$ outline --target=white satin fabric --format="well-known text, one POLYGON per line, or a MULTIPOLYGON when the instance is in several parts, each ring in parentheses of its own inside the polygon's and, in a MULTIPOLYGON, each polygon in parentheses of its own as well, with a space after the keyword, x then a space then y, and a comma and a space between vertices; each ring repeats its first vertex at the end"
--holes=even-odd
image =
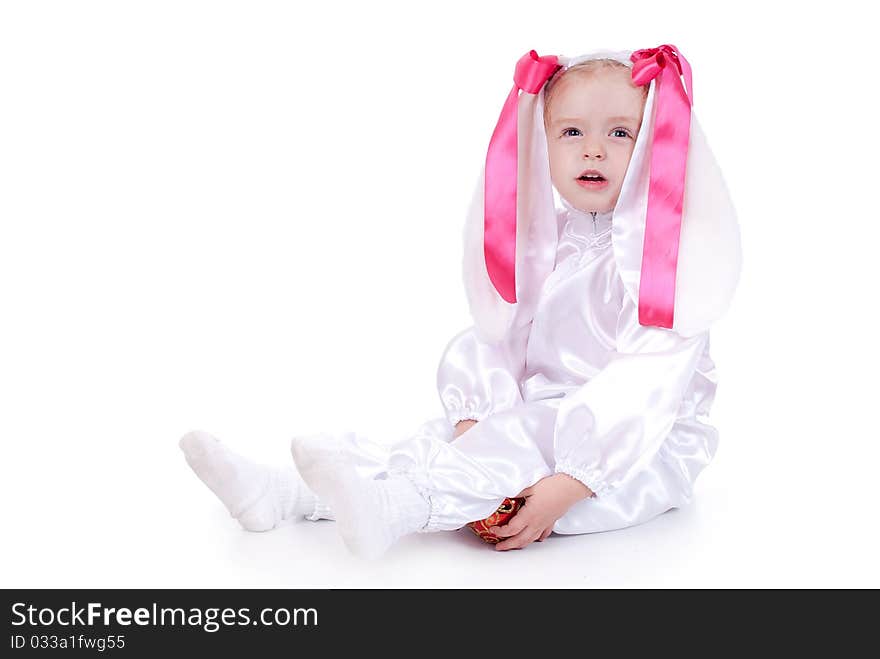
MULTIPOLYGON (((483 342, 472 327, 453 338, 444 352, 436 378, 445 417, 427 422, 410 438, 388 448, 351 433, 344 439, 364 478, 383 478, 398 473, 414 480, 431 502, 431 516, 423 531, 453 530, 492 514, 503 499, 558 471, 570 475, 587 485, 597 496, 576 503, 553 527, 556 533, 575 534, 617 529, 641 523, 690 501, 694 479, 713 457, 717 443, 717 430, 705 423, 718 383, 710 355, 708 331, 686 338, 672 330, 638 325, 638 310, 619 276, 611 244, 612 213, 592 215, 565 205, 558 215, 559 238, 555 268, 543 285, 533 321, 497 344, 483 342), (479 422, 453 441, 453 425, 464 418, 479 422)), ((309 519, 332 518, 332 513, 321 506, 309 519)))

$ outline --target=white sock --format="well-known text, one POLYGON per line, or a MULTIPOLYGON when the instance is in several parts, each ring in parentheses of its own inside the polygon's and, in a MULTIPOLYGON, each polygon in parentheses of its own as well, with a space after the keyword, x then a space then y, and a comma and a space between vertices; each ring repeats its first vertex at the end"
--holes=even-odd
POLYGON ((335 514, 338 529, 348 549, 363 558, 377 558, 402 536, 420 530, 429 520, 430 504, 421 494, 413 482, 403 476, 392 476, 385 479, 368 480, 360 476, 351 460, 338 443, 323 435, 293 438, 291 445, 291 451, 298 470, 305 482, 322 501, 326 501, 335 514))
POLYGON ((179 443, 189 465, 198 476, 224 504, 230 513, 246 530, 259 532, 271 530, 288 518, 303 516, 311 513, 316 509, 317 497, 305 485, 293 465, 282 468, 259 464, 232 451, 207 432, 193 431, 183 436, 179 443))

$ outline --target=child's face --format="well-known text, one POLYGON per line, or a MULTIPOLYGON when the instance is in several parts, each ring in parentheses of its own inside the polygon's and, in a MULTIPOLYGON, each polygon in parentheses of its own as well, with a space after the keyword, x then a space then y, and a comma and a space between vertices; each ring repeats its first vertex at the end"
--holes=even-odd
POLYGON ((559 80, 552 94, 548 111, 546 127, 551 175, 551 179, 558 192, 574 207, 584 211, 608 212, 615 207, 640 127, 645 99, 643 90, 632 83, 629 69, 613 68, 586 73, 574 72, 559 80), (597 181, 583 180, 587 170, 593 170, 603 177, 597 181))

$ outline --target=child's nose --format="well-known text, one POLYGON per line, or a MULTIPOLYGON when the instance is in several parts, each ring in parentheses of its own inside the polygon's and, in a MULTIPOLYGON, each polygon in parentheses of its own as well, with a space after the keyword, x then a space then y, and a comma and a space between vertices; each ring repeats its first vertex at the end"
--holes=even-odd
POLYGON ((600 159, 604 158, 604 151, 601 146, 597 144, 593 145, 587 144, 584 148, 584 158, 593 158, 600 159))

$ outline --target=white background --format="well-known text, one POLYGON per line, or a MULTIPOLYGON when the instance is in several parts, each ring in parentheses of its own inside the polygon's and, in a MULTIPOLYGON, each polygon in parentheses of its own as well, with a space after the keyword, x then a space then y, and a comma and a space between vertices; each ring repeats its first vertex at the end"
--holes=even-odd
POLYGON ((442 3, 154 2, 5 2, 0 10, 0 426, 3 511, 0 587, 444 586, 880 586, 878 527, 877 324, 878 185, 874 35, 856 3, 770 3, 598 2, 446 2, 442 3), (694 505, 639 527, 612 533, 550 539, 518 552, 494 553, 466 531, 407 537, 377 564, 349 558, 331 523, 291 523, 269 534, 244 533, 185 464, 177 440, 187 429, 207 429, 238 450, 268 462, 287 461, 293 434, 351 429, 390 443, 441 412, 433 378, 448 339, 471 323, 460 279, 461 228, 486 145, 510 86, 514 63, 528 49, 571 56, 599 48, 637 49, 664 43, 678 45, 694 67, 695 109, 729 183, 741 220, 745 264, 735 303, 711 335, 721 381, 712 417, 721 434, 720 452, 698 480, 694 505))

